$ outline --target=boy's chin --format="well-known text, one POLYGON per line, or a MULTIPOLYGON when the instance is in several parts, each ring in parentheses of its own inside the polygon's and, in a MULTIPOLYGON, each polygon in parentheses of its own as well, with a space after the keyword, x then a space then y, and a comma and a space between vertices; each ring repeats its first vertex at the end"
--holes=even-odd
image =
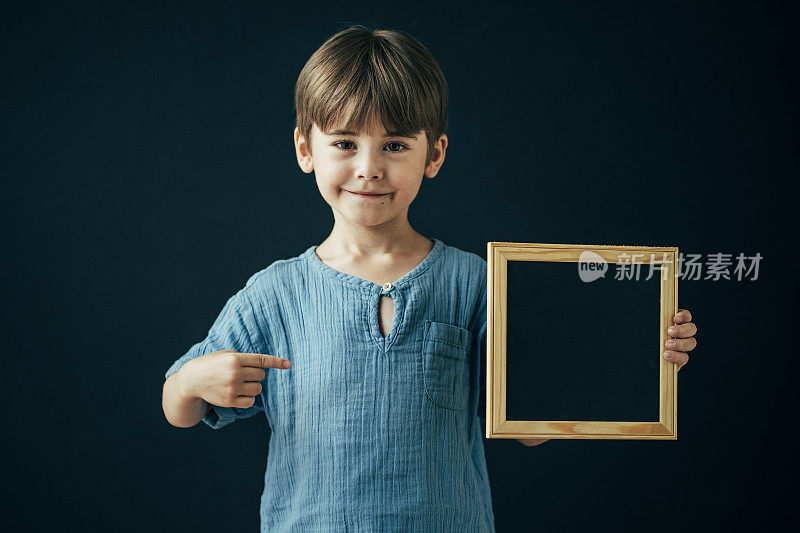
POLYGON ((390 222, 391 218, 370 218, 368 219, 351 219, 349 220, 352 224, 364 227, 375 227, 383 225, 390 222))
POLYGON ((372 227, 381 225, 389 222, 395 217, 385 213, 380 216, 376 214, 352 213, 340 213, 340 214, 348 223, 364 227, 372 227))

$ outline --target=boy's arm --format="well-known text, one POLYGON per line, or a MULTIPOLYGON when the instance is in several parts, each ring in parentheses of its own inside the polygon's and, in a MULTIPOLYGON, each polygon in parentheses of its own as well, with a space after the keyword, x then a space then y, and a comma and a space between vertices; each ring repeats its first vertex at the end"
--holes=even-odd
MULTIPOLYGON (((213 429, 220 429, 239 419, 247 418, 263 412, 262 391, 265 384, 265 375, 257 376, 251 369, 246 380, 242 368, 253 364, 232 364, 230 355, 225 356, 226 361, 217 360, 215 364, 229 367, 222 373, 219 368, 208 368, 208 357, 215 352, 235 352, 239 360, 246 354, 265 354, 271 352, 271 339, 265 330, 263 322, 246 290, 259 277, 258 272, 250 277, 244 288, 229 298, 203 340, 195 344, 166 370, 162 396, 162 408, 169 423, 177 427, 191 427, 201 420, 213 429), (225 397, 225 379, 233 379, 231 372, 237 374, 236 387, 244 389, 238 394, 256 398, 249 404, 237 403, 225 397), (254 380, 261 384, 248 384, 254 380)), ((259 301, 259 308, 263 307, 259 301)))
POLYGON ((202 420, 205 415, 211 408, 210 404, 201 398, 192 395, 186 388, 183 379, 185 366, 168 377, 163 385, 162 407, 168 422, 175 427, 192 427, 202 420))

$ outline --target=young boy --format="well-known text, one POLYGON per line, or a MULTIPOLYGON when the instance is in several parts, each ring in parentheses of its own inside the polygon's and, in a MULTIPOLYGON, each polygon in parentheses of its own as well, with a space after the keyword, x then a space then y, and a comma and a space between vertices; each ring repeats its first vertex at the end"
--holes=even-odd
MULTIPOLYGON (((483 258, 422 236, 409 225, 408 210, 424 178, 434 178, 444 161, 447 144, 447 84, 436 62, 419 42, 402 32, 372 31, 357 25, 330 37, 311 57, 298 77, 295 92, 297 119, 294 140, 298 164, 305 173, 314 172, 319 191, 333 210, 334 226, 328 238, 295 257, 277 261, 250 277, 244 287, 228 300, 205 339, 191 347, 167 372, 163 399, 164 413, 171 424, 187 428, 202 420, 214 429, 263 412, 272 430, 260 512, 262 531, 354 529, 360 531, 492 531, 494 522, 478 407, 481 394, 481 347, 486 341, 486 263, 483 258)), ((695 347, 689 312, 681 312, 683 341, 675 347, 684 351, 695 347)), ((682 365, 688 357, 682 352, 674 360, 682 365)))

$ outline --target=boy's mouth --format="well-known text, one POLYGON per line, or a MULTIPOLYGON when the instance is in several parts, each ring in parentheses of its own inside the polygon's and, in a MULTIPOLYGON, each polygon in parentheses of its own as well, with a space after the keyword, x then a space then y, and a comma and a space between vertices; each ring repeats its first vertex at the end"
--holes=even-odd
POLYGON ((355 195, 365 197, 379 197, 387 195, 389 193, 370 193, 364 192, 346 191, 348 192, 355 195))

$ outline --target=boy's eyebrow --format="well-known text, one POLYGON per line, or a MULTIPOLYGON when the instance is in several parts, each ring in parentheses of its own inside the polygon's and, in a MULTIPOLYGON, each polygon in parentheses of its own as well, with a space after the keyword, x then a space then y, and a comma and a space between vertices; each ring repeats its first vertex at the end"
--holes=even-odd
MULTIPOLYGON (((331 132, 326 133, 326 135, 334 135, 332 136, 340 135, 357 136, 357 133, 349 130, 343 130, 339 129, 331 132)), ((399 132, 387 132, 383 137, 400 137, 412 139, 416 140, 418 138, 415 136, 407 136, 403 135, 399 132)))

